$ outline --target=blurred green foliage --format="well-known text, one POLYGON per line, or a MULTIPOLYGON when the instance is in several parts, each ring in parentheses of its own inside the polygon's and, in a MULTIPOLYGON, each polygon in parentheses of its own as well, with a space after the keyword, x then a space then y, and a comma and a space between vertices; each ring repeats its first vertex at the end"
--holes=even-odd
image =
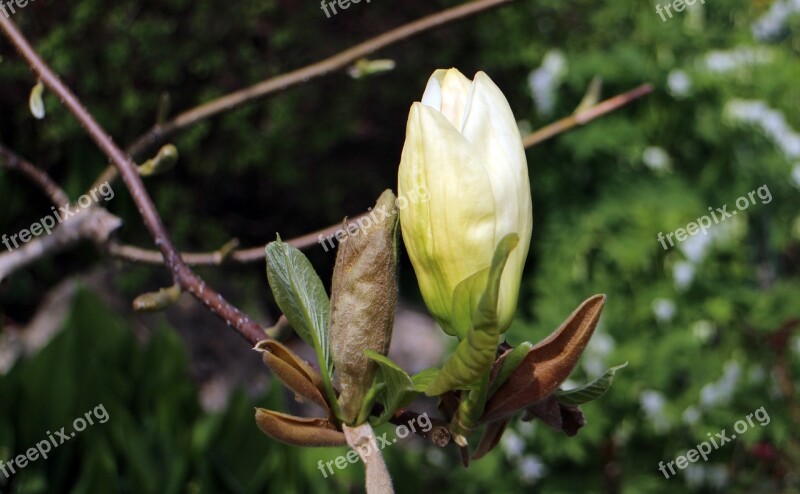
MULTIPOLYGON (((398 62, 393 72, 356 81, 337 73, 210 120, 175 136, 181 158, 175 170, 146 182, 171 232, 186 250, 214 250, 234 235, 250 246, 309 232, 366 210, 383 189, 394 186, 407 112, 434 68, 456 66, 467 75, 484 69, 506 93, 523 127, 535 129, 574 111, 593 77, 602 76, 604 98, 650 81, 656 90, 645 99, 528 151, 536 222, 517 321, 508 334, 511 344, 544 338, 588 295, 605 292, 609 298, 600 327, 570 386, 592 379, 609 366, 628 361, 607 396, 583 408, 589 424, 570 440, 537 425, 516 424, 497 451, 463 471, 453 451, 397 447, 385 452, 399 492, 576 492, 798 492, 800 340, 797 331, 800 259, 800 137, 800 14, 788 15, 769 36, 754 35, 780 1, 710 0, 662 23, 653 2, 523 1, 383 50, 377 56, 398 62), (771 418, 668 480, 658 470, 659 461, 670 461, 763 405, 771 418), (766 184, 773 200, 757 203, 711 230, 665 251, 656 239, 727 203, 731 211, 737 198, 766 184), (553 84, 533 99, 528 77, 547 60, 564 62, 552 75, 553 84), (736 101, 757 103, 736 117, 736 101)), ((143 348, 131 338, 127 324, 89 295, 82 295, 64 332, 41 352, 0 378, 0 459, 19 452, 102 401, 111 416, 14 478, 13 492, 290 492, 359 491, 363 473, 357 465, 323 480, 315 462, 333 459, 344 450, 298 450, 269 441, 254 428, 252 406, 284 409, 277 389, 257 404, 239 395, 222 415, 205 415, 199 408, 178 340, 169 330, 159 331, 143 348)), ((12 18, 118 142, 128 143, 152 124, 162 91, 171 94, 173 113, 327 56, 397 25, 460 2, 439 1, 415 4, 362 3, 327 19, 316 2, 250 1, 233 6, 210 1, 110 2, 106 0, 36 1, 12 18)), ((45 92, 46 119, 33 120, 26 101, 35 81, 4 38, 0 42, 0 140, 48 171, 76 198, 107 163, 52 95, 45 92)), ((46 288, 97 260, 93 249, 77 249, 19 272, 0 289, 1 310, 11 320, 26 320, 46 288)), ((49 211, 49 203, 22 178, 0 173, 0 231, 17 232, 49 211)), ((262 265, 203 271, 212 284, 227 283, 248 296, 241 304, 250 311, 271 312, 262 265)), ((108 208, 126 220, 122 239, 141 245, 151 244, 122 185, 108 208)), ((161 270, 136 266, 120 269, 119 287, 124 296, 134 297, 165 276, 161 270)), ((317 247, 307 252, 321 274, 330 273, 334 257, 317 247)), ((404 297, 416 299, 412 269, 403 267, 404 297)))

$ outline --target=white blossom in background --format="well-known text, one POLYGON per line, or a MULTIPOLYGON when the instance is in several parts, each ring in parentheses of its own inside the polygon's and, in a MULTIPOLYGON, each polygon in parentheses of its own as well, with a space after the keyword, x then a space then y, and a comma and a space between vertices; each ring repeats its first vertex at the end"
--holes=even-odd
POLYGON ((513 430, 513 429, 508 428, 502 436, 500 445, 506 456, 509 460, 519 458, 524 453, 525 447, 525 440, 513 430))
POLYGON ((542 478, 547 474, 547 470, 544 464, 538 456, 532 455, 526 455, 519 464, 519 468, 523 482, 530 485, 542 478))
POLYGON ((733 99, 727 103, 723 111, 724 115, 732 121, 754 125, 761 128, 764 133, 782 152, 791 161, 800 159, 800 134, 796 132, 788 124, 782 112, 771 108, 762 101, 733 99))
MULTIPOLYGON (((615 346, 614 339, 607 333, 602 331, 598 328, 588 343, 581 360, 583 369, 585 370, 588 376, 598 376, 603 374, 607 368, 606 364, 607 358, 613 350, 615 346)), ((562 389, 572 389, 566 387, 566 382, 562 389)))
POLYGON ((756 39, 760 41, 768 41, 777 38, 784 33, 787 27, 789 17, 800 12, 800 0, 778 0, 771 5, 770 9, 755 22, 751 28, 753 34, 756 39))
POLYGON ((534 421, 530 421, 528 422, 519 422, 516 428, 519 433, 525 437, 530 437, 534 434, 535 426, 534 421))
POLYGON ((537 113, 541 116, 547 116, 551 115, 554 109, 556 101, 556 91, 560 86, 567 71, 567 60, 562 51, 553 49, 546 53, 540 67, 529 74, 528 82, 532 97, 536 105, 537 113))
POLYGON ((656 146, 649 146, 643 151, 642 158, 643 163, 650 169, 656 171, 672 171, 672 161, 670 156, 663 148, 656 146))
POLYGON ((723 405, 729 402, 733 395, 741 375, 741 367, 739 363, 735 361, 727 361, 724 367, 723 376, 717 381, 708 383, 701 389, 700 396, 700 403, 703 408, 706 409, 719 405, 723 405))
POLYGON ((703 58, 700 64, 702 68, 710 72, 720 74, 727 73, 742 68, 755 65, 761 65, 769 63, 773 61, 775 57, 773 51, 767 48, 745 47, 739 47, 732 50, 717 50, 709 51, 703 58))
POLYGON ((795 187, 800 188, 800 163, 798 163, 794 165, 794 166, 791 173, 791 177, 792 183, 795 187))
POLYGON ((706 475, 707 483, 711 486, 717 489, 721 489, 727 486, 729 482, 729 476, 727 467, 724 465, 712 465, 707 470, 706 475))
POLYGON ((705 343, 713 336, 715 332, 715 328, 712 322, 707 320, 698 320, 693 324, 691 329, 692 335, 699 343, 705 343))
POLYGON ((639 395, 639 399, 640 405, 647 419, 649 420, 656 432, 661 433, 667 432, 670 428, 670 423, 666 415, 664 408, 666 401, 664 397, 660 392, 653 390, 643 390, 639 395))
POLYGON ((694 264, 702 262, 713 242, 715 229, 721 225, 714 225, 714 229, 709 229, 707 234, 703 234, 690 236, 689 238, 678 245, 678 247, 689 261, 694 264))
POLYGON ((690 286, 694 278, 695 271, 695 267, 693 263, 686 261, 677 261, 673 267, 673 278, 677 289, 682 290, 690 286))
POLYGON ((668 88, 670 92, 674 97, 679 98, 686 97, 691 93, 692 83, 690 76, 683 70, 675 69, 669 73, 667 81, 668 88))
POLYGON ((444 466, 446 464, 447 458, 444 452, 439 448, 427 448, 426 454, 426 458, 429 464, 440 467, 444 466))
POLYGON ((701 417, 702 414, 698 408, 694 406, 688 406, 684 411, 682 415, 682 419, 685 425, 692 425, 697 423, 701 417))
POLYGON ((671 321, 675 315, 676 309, 675 303, 669 299, 659 298, 652 301, 652 309, 656 319, 660 322, 667 323, 671 321))
POLYGON ((696 489, 700 487, 705 483, 707 467, 701 464, 689 464, 684 471, 684 476, 686 484, 690 487, 696 489))

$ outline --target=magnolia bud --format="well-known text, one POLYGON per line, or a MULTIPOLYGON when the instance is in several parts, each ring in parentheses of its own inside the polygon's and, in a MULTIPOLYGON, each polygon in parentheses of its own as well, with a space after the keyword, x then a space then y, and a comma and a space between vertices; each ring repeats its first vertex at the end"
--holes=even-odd
POLYGON ((410 190, 427 190, 431 200, 413 202, 399 212, 404 242, 418 280, 421 292, 429 310, 448 334, 464 336, 455 326, 453 310, 456 287, 466 279, 489 267, 499 242, 510 233, 518 234, 520 244, 511 252, 502 275, 497 313, 501 334, 509 327, 514 315, 523 268, 528 252, 532 228, 532 208, 526 156, 515 118, 504 95, 485 73, 479 71, 472 81, 455 69, 434 71, 420 102, 414 103, 410 111, 405 142, 398 174, 398 194, 403 198, 410 190))
POLYGON ((376 363, 363 353, 368 349, 386 356, 390 343, 398 292, 396 274, 397 266, 396 243, 397 219, 396 198, 391 190, 387 190, 380 196, 372 213, 359 219, 357 229, 351 226, 346 237, 340 241, 333 276, 331 294, 330 339, 332 356, 339 379, 341 391, 339 401, 344 421, 351 424, 357 419, 364 396, 370 387, 377 369, 376 363))

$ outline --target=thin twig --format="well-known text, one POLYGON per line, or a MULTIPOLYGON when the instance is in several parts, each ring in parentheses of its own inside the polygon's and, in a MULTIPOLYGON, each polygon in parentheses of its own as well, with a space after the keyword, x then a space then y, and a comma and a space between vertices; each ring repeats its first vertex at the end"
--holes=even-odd
POLYGON ((276 92, 282 91, 347 67, 357 60, 383 48, 433 29, 477 14, 502 5, 510 3, 514 0, 478 0, 448 9, 409 23, 366 41, 330 57, 302 68, 263 81, 244 89, 229 94, 181 113, 168 122, 155 125, 132 144, 127 151, 132 156, 136 156, 161 143, 170 135, 179 130, 193 125, 202 120, 223 112, 229 111, 246 103, 276 92))
POLYGON ((627 92, 604 101, 584 111, 557 121, 529 135, 523 139, 523 144, 525 148, 529 148, 571 129, 578 126, 583 125, 597 118, 628 104, 633 101, 650 93, 653 89, 652 85, 648 83, 627 92))
MULTIPOLYGON (((532 147, 571 129, 589 122, 624 106, 652 92, 653 87, 649 84, 644 84, 632 90, 601 102, 593 107, 574 115, 559 120, 530 134, 522 140, 526 148, 532 147)), ((150 264, 162 264, 163 260, 160 254, 156 251, 130 246, 111 244, 107 248, 112 255, 129 261, 150 264)), ((299 249, 310 247, 328 237, 342 227, 338 224, 327 228, 287 241, 299 249)), ((264 246, 233 251, 228 260, 239 263, 263 262, 264 258, 264 246)), ((216 253, 183 253, 184 260, 190 265, 219 265, 223 262, 216 253)), ((360 216, 352 219, 354 223, 360 216)))
POLYGON ((69 198, 65 191, 46 173, 1 144, 0 145, 0 166, 4 167, 8 169, 18 171, 24 175, 42 190, 53 204, 60 207, 70 203, 69 198))
POLYGON ((52 70, 41 58, 11 20, 0 15, 0 26, 6 35, 15 46, 37 76, 59 99, 76 118, 98 146, 117 168, 143 218, 144 222, 165 260, 166 265, 172 273, 174 281, 183 287, 212 311, 232 326, 252 345, 265 338, 264 330, 258 323, 252 320, 210 288, 183 262, 174 246, 152 201, 138 173, 135 163, 119 148, 85 108, 71 90, 63 84, 52 70))
POLYGON ((104 243, 110 234, 122 224, 121 220, 104 209, 97 206, 82 210, 73 218, 67 219, 49 234, 36 237, 21 245, 16 240, 16 236, 12 236, 10 241, 5 238, 9 252, 1 252, 0 257, 0 281, 12 273, 26 266, 47 255, 52 255, 85 239, 91 239, 98 244, 104 243), (18 248, 11 249, 12 244, 18 248))
MULTIPOLYGON (((218 252, 192 253, 181 253, 181 256, 189 266, 218 266, 227 262, 242 263, 265 262, 265 245, 232 251, 227 257, 220 256, 218 252)), ((106 248, 108 253, 118 258, 133 262, 148 264, 163 264, 163 258, 158 251, 139 248, 134 246, 111 243, 106 248)), ((335 245, 335 240, 331 237, 338 231, 347 229, 341 222, 317 231, 284 241, 299 249, 304 249, 319 243, 327 251, 331 245, 335 245)), ((351 218, 347 226, 356 225, 357 220, 366 214, 351 218)))

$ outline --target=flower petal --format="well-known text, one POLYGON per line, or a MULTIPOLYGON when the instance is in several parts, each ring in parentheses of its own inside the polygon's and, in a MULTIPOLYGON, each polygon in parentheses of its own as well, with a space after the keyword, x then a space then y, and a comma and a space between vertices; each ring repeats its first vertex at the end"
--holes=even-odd
POLYGON ((443 114, 423 104, 416 103, 411 107, 398 177, 399 197, 408 197, 411 191, 426 190, 430 199, 426 202, 408 200, 408 206, 400 210, 401 226, 404 238, 414 240, 405 242, 417 275, 422 293, 430 311, 444 327, 451 311, 453 293, 457 284, 474 273, 490 265, 495 242, 495 203, 487 174, 474 149, 443 114))
POLYGON ((499 312, 502 326, 508 327, 515 311, 519 284, 529 246, 532 229, 532 208, 526 156, 515 118, 504 95, 485 73, 480 72, 476 75, 464 119, 462 134, 477 151, 491 182, 496 211, 495 238, 499 239, 509 233, 517 233, 520 238, 520 244, 511 255, 502 283, 499 312))

